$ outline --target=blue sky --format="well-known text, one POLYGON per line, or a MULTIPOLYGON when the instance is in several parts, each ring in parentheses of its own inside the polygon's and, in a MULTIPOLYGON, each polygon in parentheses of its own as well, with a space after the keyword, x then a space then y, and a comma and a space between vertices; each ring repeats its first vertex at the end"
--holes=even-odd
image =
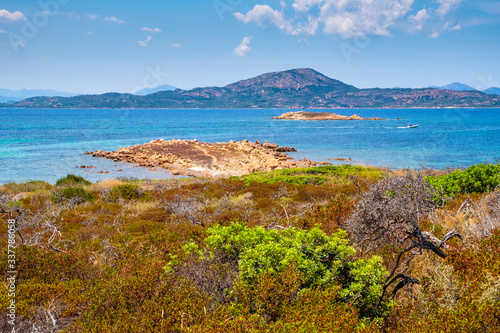
POLYGON ((459 81, 480 89, 500 85, 500 0, 287 0, 283 1, 215 0, 196 1, 150 0, 136 1, 124 0, 88 1, 66 0, 2 0, 0 7, 0 89, 53 89, 78 93, 131 92, 162 84, 169 84, 185 89, 201 86, 219 86, 267 72, 303 67, 313 68, 328 76, 359 87, 420 87, 446 84, 459 81))

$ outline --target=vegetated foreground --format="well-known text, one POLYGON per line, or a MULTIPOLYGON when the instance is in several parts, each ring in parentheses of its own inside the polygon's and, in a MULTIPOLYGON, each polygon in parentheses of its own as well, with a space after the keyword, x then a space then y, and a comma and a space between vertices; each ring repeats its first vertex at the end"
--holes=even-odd
POLYGON ((257 140, 255 143, 247 140, 236 142, 232 140, 227 143, 209 143, 196 140, 183 140, 177 139, 168 140, 161 139, 151 141, 142 145, 138 144, 132 147, 125 147, 113 152, 99 151, 84 153, 96 157, 102 157, 119 161, 125 161, 138 164, 147 167, 158 167, 169 170, 175 175, 222 177, 238 176, 255 172, 286 168, 314 166, 320 163, 304 159, 300 161, 290 161, 291 157, 287 156, 285 152, 297 151, 291 147, 282 147, 277 144, 267 142, 263 144, 257 140))
MULTIPOLYGON (((52 185, 45 182, 9 183, 0 188, 2 227, 1 247, 8 249, 7 219, 15 219, 16 231, 15 259, 17 272, 15 326, 18 332, 330 332, 498 332, 500 325, 500 216, 499 165, 476 165, 465 170, 417 171, 400 171, 345 165, 279 170, 226 179, 194 179, 159 181, 108 180, 93 184, 78 176, 69 175, 52 185)), ((0 331, 13 331, 6 312, 12 298, 2 291, 0 331)), ((4 249, 0 255, 4 263, 12 259, 4 249)))

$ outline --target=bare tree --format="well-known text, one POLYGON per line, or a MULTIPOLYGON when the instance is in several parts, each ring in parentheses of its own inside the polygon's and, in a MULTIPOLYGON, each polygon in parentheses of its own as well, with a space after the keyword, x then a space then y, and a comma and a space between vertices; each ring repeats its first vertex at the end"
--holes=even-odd
POLYGON ((1 316, 0 321, 0 331, 5 332, 53 333, 61 332, 69 326, 74 319, 75 318, 69 317, 65 318, 60 315, 68 308, 65 304, 53 298, 48 304, 38 306, 30 316, 16 316, 15 326, 13 326, 7 322, 8 317, 4 316, 1 316))
POLYGON ((232 290, 234 283, 238 278, 238 262, 237 258, 228 255, 217 250, 212 254, 207 253, 201 258, 190 255, 185 262, 176 267, 176 275, 184 278, 191 282, 194 286, 208 295, 212 296, 214 300, 220 303, 227 303, 230 298, 228 291, 232 290))
POLYGON ((68 241, 62 239, 61 229, 64 224, 64 218, 73 208, 76 202, 71 199, 60 205, 56 205, 47 200, 38 211, 32 211, 16 205, 12 206, 5 204, 0 207, 0 213, 8 214, 10 218, 15 220, 15 229, 20 238, 22 244, 30 246, 47 246, 48 248, 57 252, 62 252, 60 245, 68 241))
POLYGON ((203 200, 195 195, 191 195, 186 197, 179 195, 175 195, 174 200, 166 202, 166 209, 172 213, 179 216, 183 217, 194 225, 198 225, 205 226, 206 220, 210 215, 203 211, 205 204, 203 200))
POLYGON ((434 201, 435 192, 418 171, 398 176, 387 177, 371 187, 369 191, 361 196, 356 210, 347 222, 347 228, 355 242, 360 246, 368 250, 387 245, 394 245, 402 249, 399 253, 393 268, 387 278, 384 292, 391 285, 399 280, 392 294, 393 296, 401 289, 419 282, 418 279, 408 276, 401 272, 396 273, 405 254, 421 254, 423 250, 429 250, 443 258, 448 257, 444 250, 447 242, 454 237, 463 238, 456 230, 450 230, 441 240, 429 232, 421 230, 421 221, 438 207, 434 201))

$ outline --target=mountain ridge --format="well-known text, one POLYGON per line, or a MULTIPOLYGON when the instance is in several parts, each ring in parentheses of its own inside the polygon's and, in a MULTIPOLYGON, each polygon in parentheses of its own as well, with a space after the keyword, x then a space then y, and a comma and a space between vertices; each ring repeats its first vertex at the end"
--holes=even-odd
POLYGON ((285 71, 265 73, 248 79, 238 81, 222 87, 201 87, 188 90, 161 91, 143 96, 118 93, 108 93, 100 95, 84 95, 72 97, 32 97, 8 106, 28 108, 282 108, 287 109, 310 108, 408 108, 431 107, 500 107, 500 96, 485 94, 479 91, 458 91, 428 88, 412 89, 408 88, 402 89, 375 88, 361 89, 326 76, 310 68, 299 68, 285 71))
POLYGON ((151 88, 145 88, 138 91, 133 94, 135 95, 144 96, 158 92, 163 91, 172 91, 177 89, 179 88, 166 84, 164 85, 162 85, 151 88))
POLYGON ((462 91, 476 91, 478 90, 468 85, 464 84, 460 82, 455 82, 442 86, 432 86, 428 88, 441 89, 447 90, 462 91))

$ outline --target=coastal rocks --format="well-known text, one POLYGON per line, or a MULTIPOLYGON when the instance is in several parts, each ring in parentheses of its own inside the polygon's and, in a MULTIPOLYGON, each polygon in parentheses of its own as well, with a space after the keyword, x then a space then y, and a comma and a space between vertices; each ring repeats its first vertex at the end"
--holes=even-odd
POLYGON ((355 114, 350 116, 345 116, 334 113, 328 112, 316 112, 299 111, 295 112, 288 112, 276 117, 270 119, 294 120, 386 120, 384 119, 375 117, 373 118, 363 118, 355 114))
POLYGON ((258 141, 254 143, 247 140, 237 142, 232 140, 227 143, 208 143, 195 140, 167 140, 161 139, 130 147, 120 147, 118 151, 109 152, 101 150, 93 152, 85 152, 85 154, 114 160, 135 163, 147 168, 161 168, 169 170, 172 174, 177 175, 220 177, 236 176, 255 172, 294 167, 309 167, 314 166, 319 163, 305 159, 301 161, 288 161, 292 158, 283 153, 297 151, 292 147, 282 147, 274 143, 267 142, 263 144, 258 141))
MULTIPOLYGON (((283 146, 280 146, 274 143, 270 143, 266 140, 264 144, 263 145, 261 144, 265 149, 268 149, 277 152, 294 152, 298 151, 294 148, 292 147, 283 146)), ((259 143, 260 145, 260 142, 259 143)))
POLYGON ((338 161, 353 161, 352 158, 330 158, 327 160, 338 161))

